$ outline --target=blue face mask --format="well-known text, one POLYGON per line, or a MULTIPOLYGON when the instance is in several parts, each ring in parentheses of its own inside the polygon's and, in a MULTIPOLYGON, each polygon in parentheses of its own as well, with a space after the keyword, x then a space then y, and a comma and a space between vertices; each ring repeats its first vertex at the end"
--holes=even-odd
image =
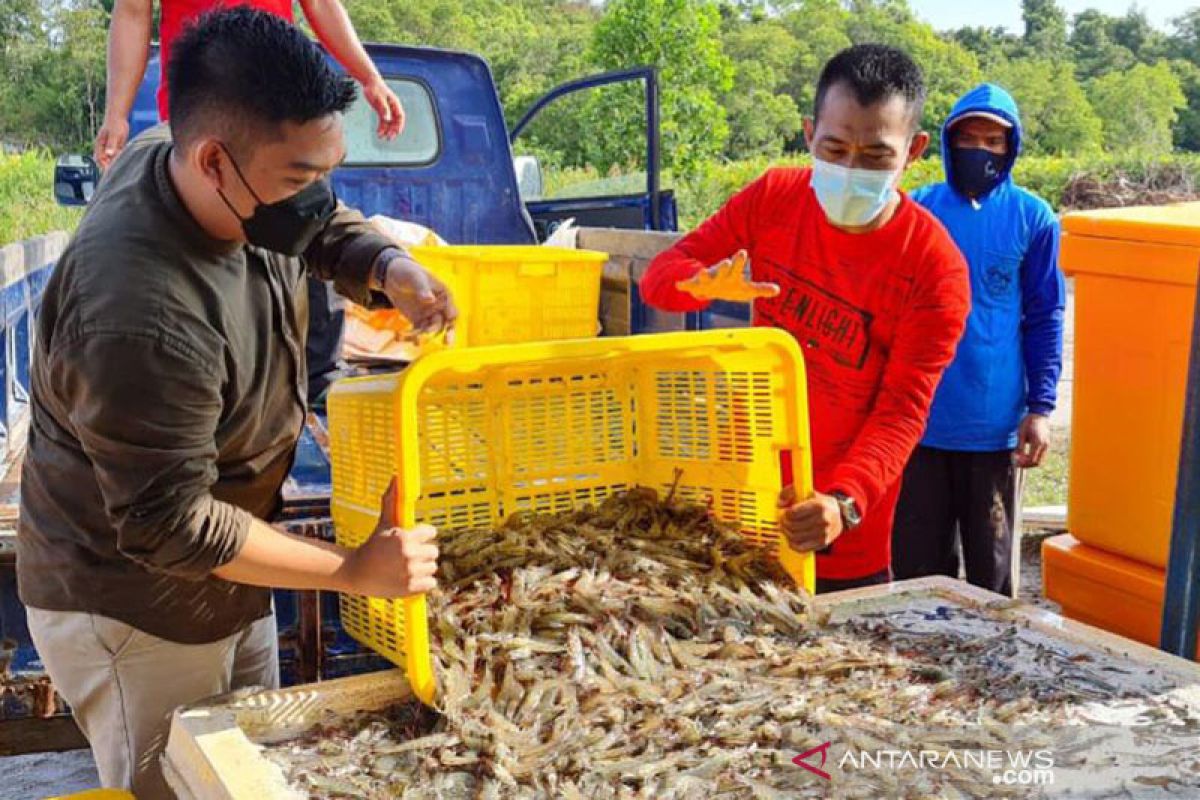
POLYGON ((856 168, 849 168, 814 158, 811 185, 823 210, 831 223, 843 227, 862 227, 875 220, 895 195, 894 183, 900 171, 871 170, 856 168))

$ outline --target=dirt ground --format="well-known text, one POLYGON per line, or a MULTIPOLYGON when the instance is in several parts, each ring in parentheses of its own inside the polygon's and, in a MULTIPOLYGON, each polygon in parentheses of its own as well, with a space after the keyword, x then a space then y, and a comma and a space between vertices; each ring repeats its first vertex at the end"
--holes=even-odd
POLYGON ((1060 606, 1044 597, 1043 592, 1041 545, 1046 538, 1060 532, 1054 531, 1035 530, 1024 532, 1021 544, 1021 557, 1020 578, 1018 592, 1019 598, 1034 605, 1058 613, 1062 612, 1060 606))

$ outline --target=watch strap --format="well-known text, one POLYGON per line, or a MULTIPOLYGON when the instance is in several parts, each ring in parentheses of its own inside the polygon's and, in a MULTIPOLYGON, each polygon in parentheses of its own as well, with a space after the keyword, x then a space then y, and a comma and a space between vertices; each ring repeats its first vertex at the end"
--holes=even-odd
POLYGON ((381 251, 377 256, 370 271, 369 288, 374 291, 383 291, 386 285, 386 278, 388 267, 393 260, 401 255, 402 251, 396 248, 390 247, 381 251))
POLYGON ((831 495, 837 500, 843 524, 844 530, 853 530, 861 524, 862 520, 861 512, 857 506, 857 502, 850 496, 842 492, 835 491, 831 495))

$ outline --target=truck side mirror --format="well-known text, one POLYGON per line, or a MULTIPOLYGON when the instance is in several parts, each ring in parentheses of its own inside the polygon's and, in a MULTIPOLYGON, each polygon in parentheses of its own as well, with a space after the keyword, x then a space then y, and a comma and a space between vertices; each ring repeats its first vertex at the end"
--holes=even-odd
POLYGON ((513 164, 516 175, 520 198, 525 201, 541 199, 544 191, 544 181, 542 169, 539 160, 534 156, 518 156, 513 158, 513 164))
POLYGON ((91 156, 71 154, 60 157, 56 164, 54 174, 54 193, 56 201, 62 206, 84 206, 89 203, 100 177, 100 168, 91 156))

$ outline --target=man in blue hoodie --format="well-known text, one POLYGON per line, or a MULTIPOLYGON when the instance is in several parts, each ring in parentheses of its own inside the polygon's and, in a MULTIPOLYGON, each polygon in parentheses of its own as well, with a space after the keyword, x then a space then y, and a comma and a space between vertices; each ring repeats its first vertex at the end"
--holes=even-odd
POLYGON ((1054 408, 1062 361, 1062 336, 1066 291, 1058 263, 1060 228, 1049 204, 1014 183, 1010 174, 1021 147, 1021 126, 1014 98, 998 86, 983 83, 958 101, 942 131, 942 152, 946 181, 917 191, 912 195, 944 224, 969 263, 973 306, 954 361, 944 374, 933 403, 925 437, 907 465, 893 533, 893 567, 897 580, 936 574, 959 575, 958 536, 969 582, 1006 595, 1013 592, 1013 539, 1019 469, 1039 466, 1050 444, 1049 417, 1054 408))

